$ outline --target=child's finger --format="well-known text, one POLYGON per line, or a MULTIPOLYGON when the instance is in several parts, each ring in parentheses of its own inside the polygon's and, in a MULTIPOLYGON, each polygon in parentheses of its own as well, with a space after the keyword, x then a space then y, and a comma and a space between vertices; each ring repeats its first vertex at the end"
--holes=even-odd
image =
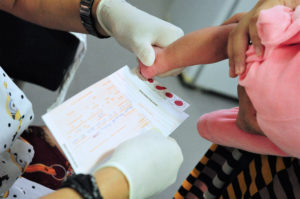
POLYGON ((144 77, 148 79, 155 77, 158 73, 157 74, 156 67, 154 66, 149 67, 142 64, 139 65, 140 72, 142 75, 144 77))

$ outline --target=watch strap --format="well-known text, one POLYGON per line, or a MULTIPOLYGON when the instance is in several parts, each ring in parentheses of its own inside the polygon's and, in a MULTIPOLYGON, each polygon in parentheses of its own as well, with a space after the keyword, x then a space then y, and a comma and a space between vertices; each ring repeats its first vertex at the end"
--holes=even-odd
POLYGON ((94 1, 95 0, 81 0, 80 3, 80 14, 81 22, 89 34, 90 34, 97 37, 102 38, 106 38, 110 36, 104 36, 100 34, 97 30, 95 26, 95 22, 93 17, 92 14, 92 8, 94 1))

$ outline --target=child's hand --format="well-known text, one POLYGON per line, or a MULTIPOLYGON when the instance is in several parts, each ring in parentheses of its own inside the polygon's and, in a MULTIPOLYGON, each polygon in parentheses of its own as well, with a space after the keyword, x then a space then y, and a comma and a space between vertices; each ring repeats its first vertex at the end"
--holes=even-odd
POLYGON ((164 77, 169 76, 175 76, 181 73, 183 69, 184 68, 176 68, 176 66, 170 64, 167 60, 168 60, 165 55, 164 50, 163 48, 155 47, 153 47, 155 51, 155 54, 156 58, 153 65, 149 66, 144 65, 140 60, 138 60, 139 64, 139 70, 143 77, 147 78, 148 79, 152 78, 156 76, 164 77))
POLYGON ((271 8, 277 5, 283 5, 288 7, 294 9, 300 4, 300 0, 261 0, 257 2, 255 7, 246 14, 240 19, 238 24, 231 32, 229 37, 228 42, 227 48, 230 68, 229 72, 231 77, 235 77, 242 74, 246 68, 245 63, 245 53, 249 45, 249 41, 251 41, 256 50, 256 54, 260 57, 263 53, 264 47, 258 34, 257 21, 261 11, 265 9, 271 8))
POLYGON ((159 74, 160 74, 161 70, 165 70, 163 68, 167 67, 166 66, 162 58, 163 53, 163 49, 158 47, 153 47, 155 51, 155 57, 156 57, 153 65, 149 66, 144 65, 140 60, 138 60, 139 64, 139 70, 142 76, 148 79, 152 78, 159 74))

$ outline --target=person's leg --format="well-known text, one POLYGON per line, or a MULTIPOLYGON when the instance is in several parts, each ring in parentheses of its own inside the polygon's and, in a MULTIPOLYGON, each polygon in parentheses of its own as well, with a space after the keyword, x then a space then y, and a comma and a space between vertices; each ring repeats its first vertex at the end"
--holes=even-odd
POLYGON ((274 156, 261 155, 238 150, 243 155, 236 162, 234 156, 236 149, 229 148, 213 144, 182 185, 174 197, 176 199, 192 199, 227 198, 231 199, 236 198, 281 199, 300 198, 300 160, 295 158, 274 156), (228 167, 233 168, 229 174, 228 167))
POLYGON ((229 176, 232 172, 235 165, 239 158, 240 157, 235 155, 238 150, 221 146, 219 145, 213 144, 210 148, 205 154, 187 178, 177 192, 173 198, 178 199, 189 198, 187 199, 203 198, 205 193, 211 193, 220 192, 225 183, 226 179, 223 177, 229 176), (213 180, 218 179, 219 180, 213 180))

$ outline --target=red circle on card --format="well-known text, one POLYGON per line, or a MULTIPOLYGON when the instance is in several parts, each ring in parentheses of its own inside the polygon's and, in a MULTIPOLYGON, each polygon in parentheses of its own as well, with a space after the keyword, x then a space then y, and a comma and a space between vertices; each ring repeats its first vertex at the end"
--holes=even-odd
POLYGON ((182 106, 183 104, 183 102, 178 100, 177 99, 174 103, 178 106, 182 106))
POLYGON ((168 98, 172 98, 173 96, 173 94, 168 92, 165 93, 165 94, 168 98))
POLYGON ((148 79, 148 82, 153 83, 155 81, 152 79, 148 79))
POLYGON ((161 90, 165 90, 166 88, 167 87, 160 86, 156 86, 156 89, 161 90))

